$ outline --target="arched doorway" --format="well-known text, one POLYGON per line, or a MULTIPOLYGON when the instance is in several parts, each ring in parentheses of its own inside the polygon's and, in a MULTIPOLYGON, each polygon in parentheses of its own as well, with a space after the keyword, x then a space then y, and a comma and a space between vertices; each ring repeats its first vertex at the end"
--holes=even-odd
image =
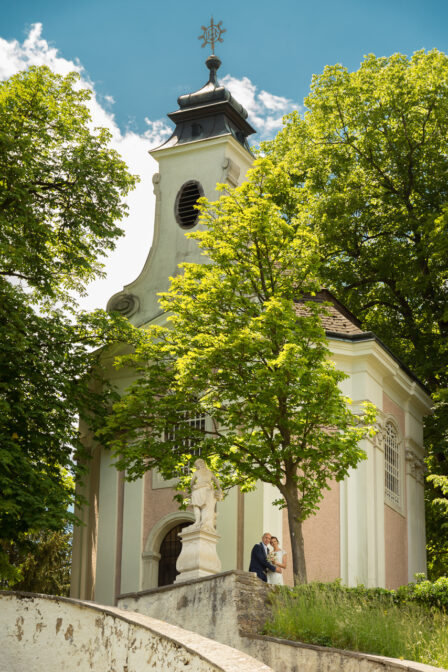
POLYGON ((141 590, 156 588, 158 587, 158 580, 160 553, 160 547, 165 537, 171 529, 178 525, 184 526, 189 525, 195 522, 195 517, 192 511, 175 511, 164 516, 155 523, 149 533, 145 545, 145 549, 142 554, 142 577, 141 590))
POLYGON ((181 530, 186 526, 190 524, 189 522, 182 522, 169 530, 165 536, 160 546, 160 556, 158 574, 158 587, 173 584, 179 572, 176 569, 176 562, 181 550, 181 541, 178 535, 181 530))

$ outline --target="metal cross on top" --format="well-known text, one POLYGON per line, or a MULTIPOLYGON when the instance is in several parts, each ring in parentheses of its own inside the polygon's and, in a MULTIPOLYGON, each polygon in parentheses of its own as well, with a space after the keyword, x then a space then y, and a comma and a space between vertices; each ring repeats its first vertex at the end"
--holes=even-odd
POLYGON ((221 20, 218 24, 214 24, 212 16, 210 26, 206 27, 201 25, 202 31, 203 29, 204 33, 197 38, 205 40, 201 46, 204 47, 208 44, 210 44, 212 49, 212 54, 214 54, 215 42, 223 42, 221 35, 227 30, 221 27, 223 22, 221 20))

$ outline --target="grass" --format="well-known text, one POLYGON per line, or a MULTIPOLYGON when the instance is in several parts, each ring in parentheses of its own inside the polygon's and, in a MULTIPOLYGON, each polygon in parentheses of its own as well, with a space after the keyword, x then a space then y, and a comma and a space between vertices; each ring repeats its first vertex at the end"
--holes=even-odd
POLYGON ((416 661, 440 667, 448 668, 448 618, 444 610, 429 607, 414 603, 396 604, 390 595, 371 594, 366 590, 348 590, 336 584, 310 584, 292 589, 284 588, 277 589, 272 595, 273 615, 263 630, 264 634, 291 640, 416 661))

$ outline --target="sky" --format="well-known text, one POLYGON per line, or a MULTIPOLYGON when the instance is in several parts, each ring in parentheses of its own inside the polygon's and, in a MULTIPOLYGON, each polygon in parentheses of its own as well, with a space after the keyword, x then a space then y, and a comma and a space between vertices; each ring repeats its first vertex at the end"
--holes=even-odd
POLYGON ((33 64, 46 64, 61 75, 77 69, 84 84, 92 90, 91 113, 94 124, 108 127, 112 132, 112 144, 123 156, 132 172, 141 175, 141 182, 128 198, 129 216, 121 223, 126 235, 117 242, 116 250, 104 260, 106 278, 92 283, 80 303, 84 309, 105 308, 108 298, 137 277, 149 252, 153 229, 154 198, 151 177, 158 167, 147 151, 169 136, 172 125, 165 115, 177 108, 177 96, 199 89, 206 82, 208 73, 203 63, 210 52, 198 38, 211 16, 225 28, 224 41, 214 49, 223 62, 219 74, 221 80, 249 112, 249 120, 258 132, 251 142, 272 137, 281 128, 282 116, 294 109, 302 110, 313 74, 319 74, 327 64, 343 63, 349 70, 356 70, 365 55, 388 56, 397 51, 409 55, 420 49, 448 51, 448 2, 444 0, 303 0, 195 0, 156 0, 78 0, 72 3, 65 0, 0 0, 0 81, 33 64))

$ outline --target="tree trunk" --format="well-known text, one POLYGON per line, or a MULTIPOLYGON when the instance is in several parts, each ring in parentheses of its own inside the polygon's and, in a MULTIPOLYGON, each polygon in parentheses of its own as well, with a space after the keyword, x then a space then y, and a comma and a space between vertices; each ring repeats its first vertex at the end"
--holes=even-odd
POLYGON ((294 585, 307 583, 307 577, 304 544, 302 529, 302 522, 300 519, 300 503, 296 484, 286 482, 282 488, 282 493, 285 499, 287 506, 288 518, 291 542, 294 581, 294 585))

